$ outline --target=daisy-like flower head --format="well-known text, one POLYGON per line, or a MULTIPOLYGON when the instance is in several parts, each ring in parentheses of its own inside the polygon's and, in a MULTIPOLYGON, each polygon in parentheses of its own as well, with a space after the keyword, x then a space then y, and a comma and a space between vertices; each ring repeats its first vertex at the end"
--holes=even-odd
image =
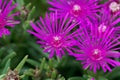
POLYGON ((74 39, 76 35, 77 37, 78 33, 77 34, 78 30, 73 31, 71 33, 71 30, 73 30, 74 27, 80 23, 78 22, 73 22, 72 20, 74 19, 70 18, 72 19, 68 19, 68 14, 64 16, 66 17, 62 18, 59 18, 58 20, 57 15, 57 11, 54 15, 54 13, 50 13, 49 16, 47 13, 45 19, 42 19, 40 16, 40 22, 37 22, 36 24, 32 22, 30 23, 32 27, 35 31, 30 31, 29 29, 29 33, 34 34, 32 35, 36 36, 39 40, 36 42, 39 43, 44 50, 44 52, 46 52, 50 53, 49 56, 49 58, 52 58, 54 55, 55 53, 56 55, 57 56, 61 58, 65 53, 64 50, 69 51, 69 49, 70 47, 75 45, 76 43, 76 41, 74 39))
POLYGON ((50 8, 48 8, 52 11, 58 10, 58 14, 59 12, 58 16, 62 16, 63 18, 68 12, 69 14, 69 16, 74 18, 76 20, 83 21, 84 20, 88 20, 88 18, 92 19, 96 19, 94 18, 97 17, 97 12, 101 11, 100 10, 99 8, 101 7, 98 5, 98 1, 94 0, 48 0, 48 3, 54 7, 50 8))
MULTIPOLYGON (((120 56, 120 52, 118 51, 120 48, 120 47, 118 47, 120 44, 120 37, 116 37, 115 39, 111 37, 109 37, 113 34, 114 28, 110 29, 111 30, 104 32, 106 33, 102 36, 104 37, 99 37, 98 35, 98 37, 95 35, 90 35, 93 33, 89 34, 84 28, 82 35, 81 33, 81 36, 78 37, 78 46, 80 47, 72 49, 75 51, 72 55, 78 60, 80 60, 83 65, 84 70, 85 69, 89 68, 89 69, 94 71, 95 74, 96 72, 96 71, 102 68, 105 73, 107 70, 112 71, 111 66, 116 67, 116 66, 120 66, 120 62, 115 60, 115 58, 119 58, 120 56)), ((95 30, 94 33, 96 32, 98 30, 95 30)), ((92 30, 91 32, 93 32, 92 30)))
POLYGON ((119 19, 118 15, 114 15, 114 16, 109 13, 109 12, 104 9, 102 9, 100 15, 99 14, 99 19, 93 22, 93 25, 92 23, 90 27, 94 29, 92 29, 93 32, 92 33, 96 32, 94 31, 97 30, 98 34, 97 33, 97 37, 98 35, 102 37, 106 32, 113 28, 114 28, 113 35, 112 33, 111 37, 114 36, 114 37, 119 36, 120 28, 120 26, 118 25, 120 22, 120 17, 119 19), (94 26, 94 27, 93 28, 93 26, 94 26))
POLYGON ((18 15, 18 13, 10 14, 13 9, 16 8, 17 4, 12 5, 12 0, 0 0, 0 37, 2 37, 4 35, 9 35, 10 33, 10 31, 5 27, 8 26, 13 27, 14 25, 19 23, 19 21, 15 21, 13 17, 17 15, 18 15))
POLYGON ((113 15, 116 14, 120 14, 120 1, 118 0, 109 0, 109 1, 105 3, 105 7, 104 8, 106 7, 106 10, 110 12, 112 16, 113 15))

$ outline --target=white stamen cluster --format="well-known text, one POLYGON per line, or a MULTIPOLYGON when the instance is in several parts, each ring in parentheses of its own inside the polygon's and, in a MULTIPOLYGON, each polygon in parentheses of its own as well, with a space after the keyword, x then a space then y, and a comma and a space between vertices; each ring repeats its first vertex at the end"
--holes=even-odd
POLYGON ((75 4, 73 7, 74 12, 75 11, 77 11, 81 10, 81 7, 79 5, 75 4))
POLYGON ((52 38, 56 41, 60 40, 60 37, 59 36, 55 36, 52 38))
POLYGON ((120 4, 119 4, 116 2, 111 2, 111 5, 110 3, 109 7, 112 12, 116 12, 116 11, 120 10, 120 4))
POLYGON ((100 50, 99 49, 95 49, 93 53, 94 54, 99 54, 100 50))
POLYGON ((101 32, 105 32, 107 28, 108 27, 103 24, 102 24, 98 27, 98 31, 101 32))

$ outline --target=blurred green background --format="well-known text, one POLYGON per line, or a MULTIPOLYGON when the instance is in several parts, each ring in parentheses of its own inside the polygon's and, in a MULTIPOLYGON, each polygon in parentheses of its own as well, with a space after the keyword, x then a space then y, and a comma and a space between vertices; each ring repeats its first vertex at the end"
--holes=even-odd
POLYGON ((97 72, 97 74, 95 74, 91 71, 87 70, 83 70, 81 65, 80 62, 76 61, 75 58, 69 56, 65 56, 61 59, 55 57, 51 59, 48 59, 48 53, 43 53, 39 46, 41 45, 37 44, 36 43, 36 38, 32 35, 30 35, 27 31, 28 29, 32 29, 29 23, 32 19, 32 21, 37 21, 41 15, 43 18, 45 14, 47 12, 49 12, 47 7, 51 6, 47 4, 46 0, 14 0, 14 3, 18 2, 17 3, 19 4, 15 11, 19 11, 20 13, 19 17, 15 17, 22 22, 13 28, 10 28, 11 34, 10 36, 3 36, 0 40, 0 80, 10 80, 6 78, 13 76, 11 77, 15 79, 16 80, 89 80, 93 77, 97 78, 95 79, 98 80, 120 80, 120 67, 113 69, 113 71, 104 73, 102 70, 97 72))

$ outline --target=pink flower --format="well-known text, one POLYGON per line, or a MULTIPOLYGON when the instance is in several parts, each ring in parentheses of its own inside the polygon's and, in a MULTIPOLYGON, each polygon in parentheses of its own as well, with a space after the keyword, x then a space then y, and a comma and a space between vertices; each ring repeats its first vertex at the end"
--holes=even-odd
POLYGON ((19 21, 15 21, 13 17, 17 15, 18 15, 18 13, 10 14, 13 9, 16 8, 17 4, 13 5, 12 4, 12 0, 0 0, 0 37, 2 37, 4 35, 9 35, 10 33, 10 32, 6 27, 8 26, 13 27, 14 25, 19 23, 19 21))
POLYGON ((50 53, 49 58, 52 58, 56 53, 56 57, 57 56, 61 58, 65 53, 64 51, 66 50, 66 51, 70 50, 70 48, 76 44, 76 40, 75 42, 74 37, 78 35, 77 32, 79 31, 77 30, 73 32, 71 32, 71 31, 74 27, 80 23, 77 22, 73 22, 71 17, 70 21, 68 18, 68 14, 63 18, 58 19, 57 16, 57 11, 54 15, 54 13, 49 14, 51 15, 46 14, 45 20, 44 18, 43 20, 40 16, 40 22, 37 22, 36 24, 32 22, 30 23, 32 27, 35 30, 33 31, 29 31, 31 30, 27 31, 32 34, 38 38, 37 44, 38 42, 44 50, 44 52, 46 52, 50 53))
POLYGON ((54 11, 57 10, 58 12, 58 16, 60 17, 64 17, 68 12, 69 14, 69 16, 74 18, 74 20, 78 20, 82 21, 86 20, 85 21, 90 19, 94 20, 92 19, 97 19, 95 18, 99 15, 96 13, 100 11, 100 5, 98 5, 98 1, 94 0, 48 0, 48 3, 54 7, 48 9, 52 10, 50 11, 54 11))
POLYGON ((100 35, 96 36, 98 32, 98 30, 93 30, 94 26, 93 27, 89 33, 86 29, 86 28, 83 29, 83 33, 79 34, 82 36, 79 36, 77 40, 78 40, 78 48, 73 48, 72 51, 73 49, 72 56, 73 56, 78 60, 80 60, 82 64, 84 69, 90 68, 89 69, 94 71, 95 74, 98 69, 99 71, 101 67, 105 73, 107 70, 112 71, 111 67, 110 66, 110 65, 114 67, 119 66, 120 66, 120 62, 115 60, 115 58, 119 58, 120 56, 120 52, 117 50, 120 50, 120 47, 118 47, 120 44, 119 40, 120 38, 120 37, 116 37, 116 38, 110 36, 113 34, 114 28, 112 28, 109 30, 105 31, 104 35, 101 38, 100 35), (94 31, 94 35, 93 33, 94 31))
POLYGON ((91 78, 90 80, 95 80, 95 78, 91 78))
POLYGON ((116 37, 118 37, 120 33, 120 26, 118 25, 120 22, 120 20, 119 15, 112 15, 107 11, 104 9, 102 9, 100 15, 99 14, 99 19, 95 21, 92 22, 93 24, 92 23, 90 27, 94 29, 92 29, 93 33, 92 31, 93 34, 95 32, 96 35, 95 29, 96 30, 97 30, 98 33, 97 36, 99 35, 100 36, 102 37, 106 32, 112 30, 110 29, 114 28, 113 35, 112 33, 111 37, 115 36, 114 37, 118 36, 116 37))

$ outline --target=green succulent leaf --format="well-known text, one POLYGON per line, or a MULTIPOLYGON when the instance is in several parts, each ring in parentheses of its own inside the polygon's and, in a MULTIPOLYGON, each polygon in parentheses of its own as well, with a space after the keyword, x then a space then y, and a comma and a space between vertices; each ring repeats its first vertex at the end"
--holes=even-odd
POLYGON ((16 71, 20 72, 20 71, 25 63, 28 57, 28 56, 27 54, 17 66, 15 69, 16 71))
POLYGON ((72 77, 67 80, 84 80, 80 77, 72 77))
POLYGON ((6 64, 3 70, 2 74, 6 74, 9 68, 10 68, 10 64, 11 60, 10 58, 6 63, 6 64))

